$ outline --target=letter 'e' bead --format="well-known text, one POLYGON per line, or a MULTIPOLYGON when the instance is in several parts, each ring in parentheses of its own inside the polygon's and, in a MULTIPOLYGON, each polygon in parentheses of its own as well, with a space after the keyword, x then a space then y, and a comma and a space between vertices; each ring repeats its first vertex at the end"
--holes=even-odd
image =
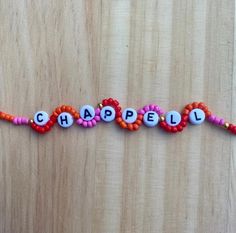
POLYGON ((34 117, 34 121, 37 125, 42 126, 46 125, 46 124, 49 120, 49 116, 46 112, 42 111, 37 111, 39 112, 35 113, 34 117))
POLYGON ((152 111, 148 111, 144 114, 143 119, 143 121, 146 126, 149 127, 154 127, 158 124, 159 120, 159 116, 156 112, 152 111))

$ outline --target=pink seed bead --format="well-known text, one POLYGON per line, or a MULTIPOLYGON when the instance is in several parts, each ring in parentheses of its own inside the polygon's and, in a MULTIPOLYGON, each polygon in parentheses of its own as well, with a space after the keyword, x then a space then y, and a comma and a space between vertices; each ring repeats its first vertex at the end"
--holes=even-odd
POLYGON ((83 121, 82 125, 85 127, 89 126, 88 125, 88 122, 87 121, 83 121))
POLYGON ((95 111, 95 115, 100 115, 100 109, 98 107, 95 111))
POLYGON ((166 112, 161 109, 159 111, 160 116, 161 115, 162 115, 166 112))
POLYGON ((224 126, 223 125, 225 124, 225 120, 223 119, 220 120, 220 125, 224 126))
POLYGON ((77 121, 77 124, 81 125, 83 122, 83 121, 80 117, 77 121))
POLYGON ((159 106, 155 106, 155 111, 158 112, 160 111, 160 107, 159 106))
POLYGON ((22 124, 22 120, 21 117, 17 117, 17 123, 18 125, 22 124))
POLYGON ((210 115, 208 118, 208 119, 211 123, 213 119, 213 115, 210 115))
POLYGON ((29 124, 29 119, 27 118, 25 118, 25 123, 28 124, 29 124))
POLYGON ((214 122, 215 122, 216 125, 219 125, 220 119, 221 118, 216 117, 214 122))
POLYGON ((16 116, 13 120, 13 122, 16 126, 18 124, 18 120, 16 116))
POLYGON ((90 128, 94 127, 93 126, 91 121, 88 121, 87 126, 90 128))
POLYGON ((215 122, 216 116, 215 115, 211 115, 209 118, 209 121, 213 123, 215 122))
POLYGON ((92 122, 93 126, 96 126, 97 123, 96 120, 92 119, 92 122))
POLYGON ((144 109, 146 112, 149 111, 149 106, 147 104, 144 108, 144 109))
POLYGON ((150 106, 149 104, 149 108, 152 112, 155 108, 155 105, 151 104, 150 106))
POLYGON ((139 111, 138 109, 138 114, 140 114, 144 115, 145 113, 146 112, 142 109, 140 109, 139 111))
POLYGON ((93 118, 97 121, 100 121, 101 117, 100 119, 100 116, 96 116, 93 118))

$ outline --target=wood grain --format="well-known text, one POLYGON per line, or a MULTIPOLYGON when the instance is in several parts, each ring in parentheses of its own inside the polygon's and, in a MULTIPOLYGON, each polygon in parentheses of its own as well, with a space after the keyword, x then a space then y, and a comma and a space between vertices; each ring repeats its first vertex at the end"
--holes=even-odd
MULTIPOLYGON (((38 110, 44 110, 50 113, 57 106, 63 103, 72 105, 78 108, 84 104, 95 105, 105 97, 113 97, 119 99, 123 107, 131 107, 138 108, 148 103, 156 103, 168 110, 173 109, 180 111, 184 105, 192 101, 205 101, 214 113, 235 122, 236 115, 235 8, 235 1, 231 0, 85 0, 0 0, 0 110, 19 115, 31 116, 38 110)), ((236 142, 234 137, 224 131, 206 123, 198 127, 190 127, 181 134, 169 135, 159 130, 143 128, 135 134, 120 130, 115 124, 100 124, 90 131, 75 127, 65 131, 56 126, 48 135, 40 136, 25 127, 16 127, 0 121, 0 233, 7 233, 146 233, 236 233, 236 142)))

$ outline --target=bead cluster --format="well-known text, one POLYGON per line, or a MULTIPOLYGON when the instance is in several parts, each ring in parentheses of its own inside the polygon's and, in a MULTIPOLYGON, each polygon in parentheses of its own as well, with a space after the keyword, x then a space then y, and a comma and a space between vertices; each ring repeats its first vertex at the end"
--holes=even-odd
POLYGON ((97 122, 101 121, 100 120, 100 110, 98 107, 95 111, 93 107, 89 105, 86 105, 81 108, 80 113, 81 117, 76 121, 77 124, 82 126, 86 128, 91 128, 95 126, 96 126, 97 122))
POLYGON ((29 119, 25 117, 14 117, 13 122, 15 125, 28 125, 29 123, 29 119))
POLYGON ((137 131, 143 123, 147 127, 155 127, 158 125, 167 132, 174 133, 181 132, 187 126, 189 122, 194 125, 200 125, 206 120, 213 124, 226 129, 231 133, 236 134, 236 125, 227 122, 222 118, 220 118, 210 112, 207 106, 201 102, 194 102, 185 106, 181 113, 173 110, 168 112, 166 112, 157 105, 153 104, 146 105, 137 111, 132 108, 127 108, 122 111, 120 104, 116 99, 108 98, 99 103, 96 109, 89 105, 82 106, 78 112, 73 106, 63 105, 56 108, 50 116, 45 112, 41 111, 36 112, 33 118, 21 117, 14 116, 0 111, 0 120, 5 120, 11 122, 16 125, 28 125, 37 132, 43 134, 50 131, 53 126, 57 123, 64 128, 68 128, 72 126, 75 121, 77 125, 87 128, 91 128, 96 126, 98 122, 102 121, 107 123, 115 120, 118 125, 122 128, 131 131, 137 131))

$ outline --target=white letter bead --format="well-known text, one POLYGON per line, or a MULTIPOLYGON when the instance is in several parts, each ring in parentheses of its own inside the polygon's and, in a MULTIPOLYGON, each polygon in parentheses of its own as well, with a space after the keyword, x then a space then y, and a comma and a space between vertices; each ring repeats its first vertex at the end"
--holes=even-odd
POLYGON ((181 117, 180 113, 179 113, 176 111, 169 111, 166 115, 166 123, 170 126, 174 126, 178 125, 181 121, 181 117))
POLYGON ((114 109, 115 108, 113 108, 109 106, 106 106, 102 108, 100 113, 101 119, 105 122, 110 122, 114 120, 115 118, 116 113, 114 109))
POLYGON ((95 116, 95 112, 94 108, 90 105, 84 105, 80 110, 80 116, 83 120, 87 121, 91 121, 95 116))
POLYGON ((123 111, 122 115, 122 119, 127 123, 134 123, 136 121, 137 117, 137 111, 135 109, 131 108, 127 108, 123 111))
POLYGON ((64 128, 70 128, 68 127, 72 126, 73 122, 74 122, 73 117, 72 115, 66 112, 63 112, 58 116, 57 120, 59 125, 64 128))
POLYGON ((190 113, 189 116, 189 120, 192 124, 197 125, 202 124, 205 119, 205 114, 203 110, 196 108, 197 109, 193 109, 190 113))
POLYGON ((41 126, 44 126, 49 120, 49 116, 46 112, 42 111, 37 111, 39 112, 35 113, 34 117, 34 121, 37 125, 41 126))
POLYGON ((159 116, 156 112, 152 111, 147 111, 144 115, 143 120, 144 124, 148 127, 154 127, 158 124, 159 120, 159 116))

